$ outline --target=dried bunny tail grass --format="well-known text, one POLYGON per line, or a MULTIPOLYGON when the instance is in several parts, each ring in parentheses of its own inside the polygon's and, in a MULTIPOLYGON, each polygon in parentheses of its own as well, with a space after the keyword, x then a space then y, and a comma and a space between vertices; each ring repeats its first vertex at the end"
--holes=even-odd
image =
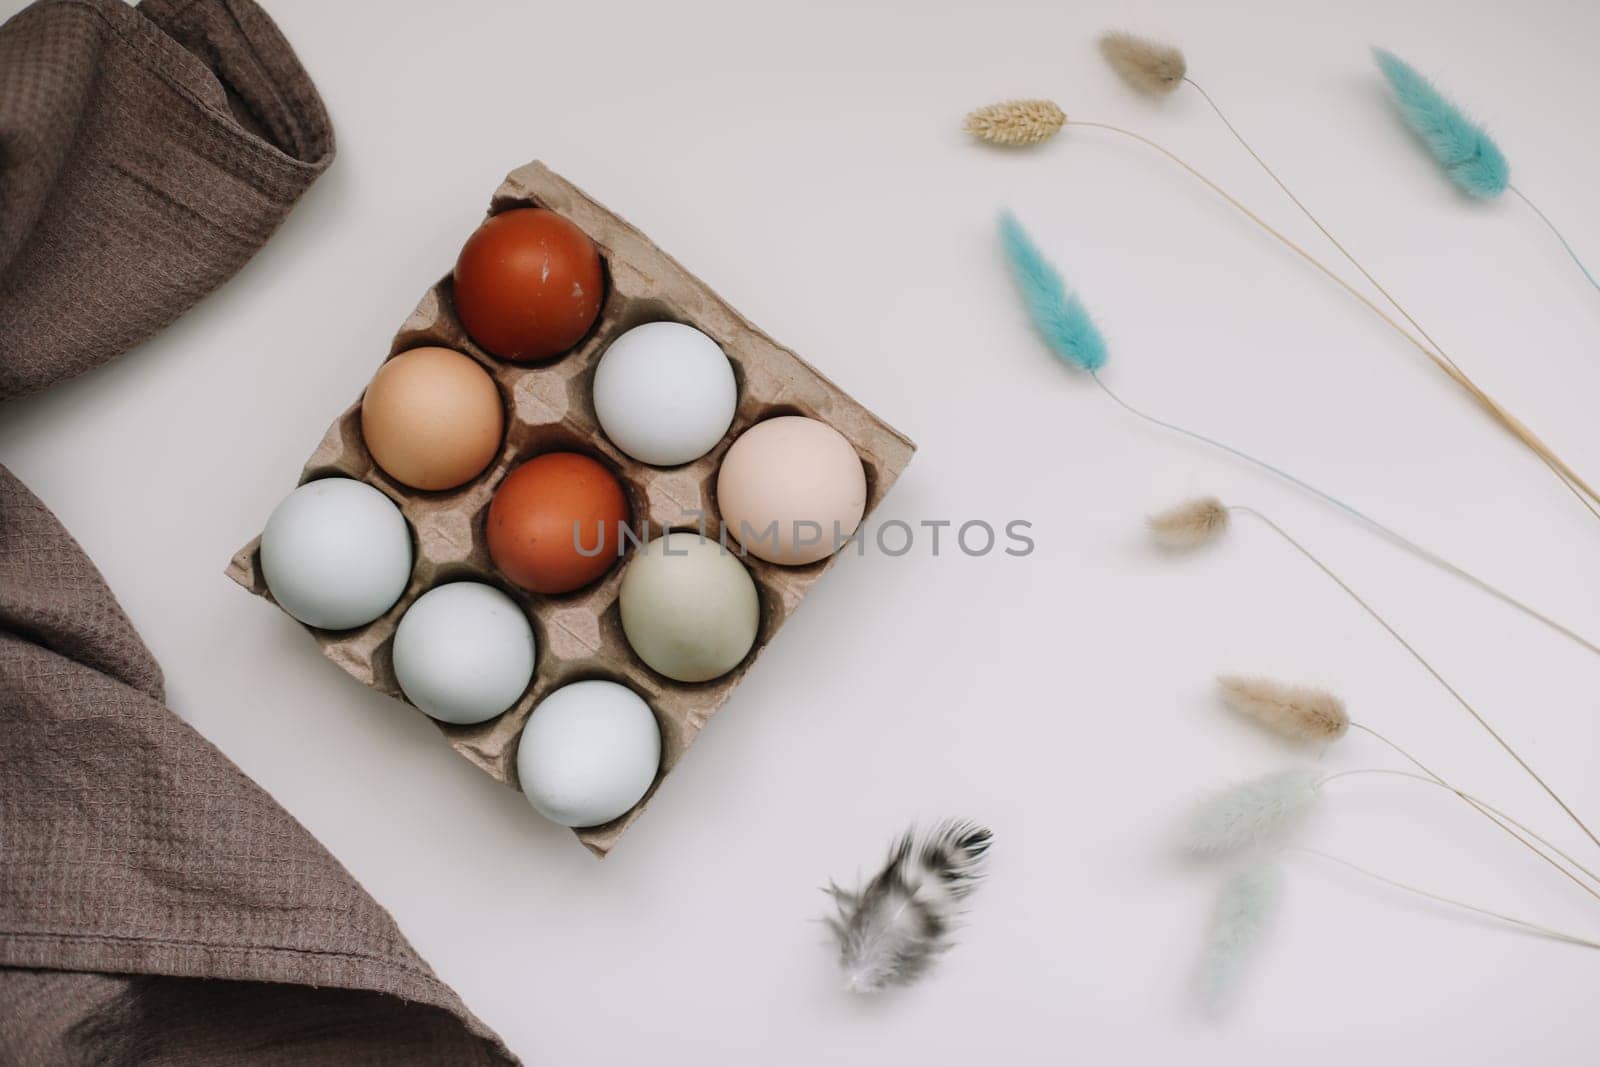
POLYGON ((1213 1018, 1221 1016, 1233 1004, 1254 955, 1258 951, 1279 908, 1284 874, 1278 863, 1267 861, 1243 869, 1226 880, 1217 899, 1198 978, 1198 992, 1202 1008, 1213 1018))
POLYGON ((1300 741, 1334 741, 1343 736, 1351 724, 1343 702, 1337 695, 1319 688, 1281 683, 1269 679, 1234 676, 1222 676, 1217 679, 1223 701, 1231 710, 1256 720, 1275 732, 1300 741))
POLYGON ((1396 309, 1418 332, 1414 334, 1376 303, 1373 299, 1181 157, 1157 142, 1136 132, 1114 124, 1077 119, 1070 124, 1083 129, 1100 129, 1141 143, 1171 161, 1359 302, 1461 387, 1502 426, 1540 459, 1596 518, 1600 520, 1600 493, 1523 423, 1503 407, 1457 365, 1397 303, 1396 309))
POLYGON ((1103 35, 1100 40, 1100 50, 1107 61, 1122 78, 1136 89, 1152 94, 1161 95, 1173 92, 1185 79, 1187 67, 1183 53, 1175 47, 1122 31, 1113 31, 1103 35))
POLYGON ((1055 102, 1042 99, 1021 99, 1001 102, 977 109, 967 115, 963 123, 966 132, 978 139, 991 144, 1012 147, 1037 145, 1055 136, 1067 122, 1067 116, 1055 102))
POLYGON ((1290 769, 1239 783, 1202 801, 1191 814, 1184 840, 1190 851, 1205 855, 1217 855, 1237 851, 1276 835, 1305 816, 1317 800, 1319 783, 1316 772, 1309 769, 1290 769))
POLYGON ((1056 355, 1071 365, 1092 374, 1106 363, 1107 343, 1079 297, 1067 289, 1063 279, 1014 216, 1007 212, 1001 215, 998 228, 1002 248, 1030 318, 1040 336, 1056 355))
POLYGON ((1390 86, 1403 119, 1423 143, 1449 179, 1470 196, 1489 200, 1500 195, 1509 186, 1509 165, 1494 140, 1418 71, 1395 55, 1383 49, 1373 49, 1375 60, 1390 86))
POLYGON ((1153 538, 1163 547, 1178 550, 1198 548, 1216 539, 1229 527, 1229 513, 1225 505, 1212 496, 1187 501, 1173 508, 1149 517, 1146 523, 1153 538))

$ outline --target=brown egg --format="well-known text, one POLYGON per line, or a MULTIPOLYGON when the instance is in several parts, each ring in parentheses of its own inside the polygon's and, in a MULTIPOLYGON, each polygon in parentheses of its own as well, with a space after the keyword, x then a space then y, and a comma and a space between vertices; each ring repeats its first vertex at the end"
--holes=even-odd
POLYGON ((586 456, 574 453, 547 453, 516 467, 495 492, 488 514, 487 537, 489 552, 496 567, 513 583, 536 593, 565 593, 599 579, 618 559, 619 524, 627 524, 630 509, 620 482, 605 466, 586 456))
POLYGON ((572 348, 586 335, 598 315, 603 294, 601 260, 592 240, 572 222, 548 209, 527 208, 505 211, 486 220, 464 244, 454 270, 454 299, 462 323, 475 342, 498 357, 519 362, 545 361, 572 348))
POLYGON ((425 347, 407 350, 385 362, 368 386, 361 407, 362 431, 368 450, 379 467, 397 481, 420 490, 446 490, 462 485, 482 472, 494 458, 501 444, 504 414, 500 393, 486 370, 477 361, 461 353, 443 347, 425 347))

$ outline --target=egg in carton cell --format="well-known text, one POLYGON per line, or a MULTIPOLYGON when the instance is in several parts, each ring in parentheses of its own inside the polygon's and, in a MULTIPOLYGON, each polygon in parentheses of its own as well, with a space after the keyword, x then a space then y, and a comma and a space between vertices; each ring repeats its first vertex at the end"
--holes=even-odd
MULTIPOLYGON (((659 770, 644 797, 625 814, 603 825, 574 829, 578 839, 596 855, 604 856, 641 813, 692 743, 835 557, 795 566, 778 565, 750 554, 740 557, 756 586, 761 611, 754 643, 740 664, 713 680, 691 683, 675 681, 641 663, 623 632, 618 599, 628 560, 613 565, 597 581, 567 594, 532 593, 506 581, 492 564, 486 540, 486 517, 497 486, 520 464, 537 455, 567 450, 591 457, 618 476, 638 535, 657 539, 669 531, 705 529, 714 540, 722 524, 716 496, 717 471, 732 444, 753 425, 780 415, 801 415, 826 424, 844 436, 862 463, 866 482, 865 522, 912 457, 914 445, 791 352, 762 333, 635 229, 538 162, 511 172, 494 195, 489 215, 529 206, 546 208, 573 222, 596 244, 604 268, 604 293, 596 323, 572 349, 546 363, 519 364, 496 358, 476 343, 459 321, 450 275, 432 287, 397 332, 389 356, 431 344, 469 355, 491 375, 505 405, 505 438, 489 467, 457 489, 423 492, 395 481, 374 462, 362 438, 360 400, 337 418, 301 472, 301 483, 331 475, 356 479, 379 490, 399 507, 413 534, 415 564, 403 595, 389 610, 367 625, 343 632, 308 628, 326 656, 363 684, 405 701, 391 662, 394 633, 405 613, 425 592, 447 582, 470 580, 499 588, 521 606, 532 624, 538 652, 532 682, 509 711, 473 725, 437 724, 457 752, 504 785, 517 786, 516 750, 527 719, 550 693, 573 682, 600 679, 623 684, 643 698, 655 715, 661 738, 659 770), (636 326, 659 321, 683 322, 713 339, 731 361, 739 394, 731 426, 713 449, 694 461, 668 469, 639 462, 617 448, 602 432, 592 397, 598 359, 617 338, 636 326)), ((235 554, 227 573, 251 592, 271 598, 260 568, 260 537, 235 554)))

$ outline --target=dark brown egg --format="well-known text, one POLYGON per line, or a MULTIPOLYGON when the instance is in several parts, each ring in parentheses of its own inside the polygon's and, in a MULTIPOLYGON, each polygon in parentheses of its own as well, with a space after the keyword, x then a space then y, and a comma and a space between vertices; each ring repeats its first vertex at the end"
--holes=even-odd
POLYGON ((572 348, 587 334, 599 313, 603 292, 603 277, 599 253, 587 235, 567 218, 545 209, 527 208, 505 211, 486 220, 464 244, 454 271, 454 299, 462 324, 477 344, 498 357, 518 362, 546 361, 572 348))

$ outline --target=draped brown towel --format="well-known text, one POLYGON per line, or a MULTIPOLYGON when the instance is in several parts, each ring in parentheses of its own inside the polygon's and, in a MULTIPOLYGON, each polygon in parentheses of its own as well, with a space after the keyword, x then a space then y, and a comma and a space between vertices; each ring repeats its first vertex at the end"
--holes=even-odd
MULTIPOLYGON (((388 915, 297 821, 164 705, 161 672, 94 566, 45 506, 0 466, 0 1064, 508 1064, 516 1061, 413 951, 388 915)), ((148 338, 233 274, 262 245, 333 156, 332 130, 317 92, 273 22, 249 0, 148 0, 136 9, 114 0, 44 0, 0 25, 0 400, 85 372, 148 338)))

